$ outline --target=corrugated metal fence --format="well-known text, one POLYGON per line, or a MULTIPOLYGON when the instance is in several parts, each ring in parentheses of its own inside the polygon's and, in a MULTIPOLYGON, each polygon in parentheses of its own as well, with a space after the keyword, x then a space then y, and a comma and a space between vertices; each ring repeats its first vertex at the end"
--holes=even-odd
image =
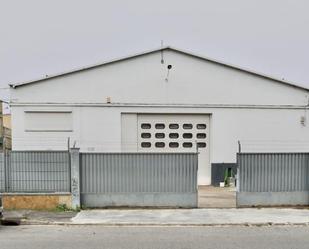
POLYGON ((286 205, 307 204, 309 196, 308 192, 309 188, 309 153, 239 153, 237 158, 238 170, 238 197, 237 199, 239 206, 244 205, 286 205))
POLYGON ((65 151, 13 151, 6 153, 0 153, 0 187, 1 192, 29 192, 33 193, 54 192, 70 192, 70 174, 69 153, 65 151))
MULTIPOLYGON (((10 193, 42 193, 71 192, 71 169, 74 169, 74 177, 77 171, 77 180, 80 184, 81 204, 90 207, 121 206, 164 206, 197 207, 197 185, 198 155, 193 153, 95 153, 71 153, 64 151, 13 151, 4 154, 0 152, 0 191, 10 193), (72 163, 76 163, 73 168, 72 163)), ((79 197, 79 192, 71 195, 77 194, 79 197)))
POLYGON ((250 154, 248 153, 238 155, 239 175, 239 190, 246 192, 271 192, 300 191, 307 190, 308 186, 308 173, 309 153, 264 153, 259 154, 255 153, 250 154))
POLYGON ((197 154, 189 153, 174 154, 164 153, 159 154, 155 153, 81 153, 81 196, 82 204, 89 207, 114 206, 197 206, 197 175, 198 165, 197 154))

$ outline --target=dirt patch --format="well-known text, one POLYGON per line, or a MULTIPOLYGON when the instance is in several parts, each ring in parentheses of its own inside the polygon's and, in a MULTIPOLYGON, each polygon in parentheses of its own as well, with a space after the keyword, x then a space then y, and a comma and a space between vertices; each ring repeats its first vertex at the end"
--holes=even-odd
POLYGON ((236 189, 234 188, 230 188, 224 187, 224 188, 209 186, 200 186, 198 190, 198 207, 201 208, 236 208, 236 189))
POLYGON ((62 204, 66 204, 66 206, 70 207, 71 205, 71 195, 22 195, 18 194, 20 195, 4 195, 2 196, 4 209, 27 209, 46 210, 55 209, 58 205, 62 204))

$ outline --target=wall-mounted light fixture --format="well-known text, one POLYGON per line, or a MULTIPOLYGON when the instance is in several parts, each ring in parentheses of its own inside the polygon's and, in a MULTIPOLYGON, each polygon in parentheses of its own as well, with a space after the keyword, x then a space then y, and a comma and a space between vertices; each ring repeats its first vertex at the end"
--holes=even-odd
POLYGON ((167 67, 167 75, 165 79, 166 82, 168 82, 170 71, 172 69, 172 65, 169 64, 167 67))
POLYGON ((306 117, 305 116, 301 116, 300 121, 300 122, 302 126, 306 126, 306 117))

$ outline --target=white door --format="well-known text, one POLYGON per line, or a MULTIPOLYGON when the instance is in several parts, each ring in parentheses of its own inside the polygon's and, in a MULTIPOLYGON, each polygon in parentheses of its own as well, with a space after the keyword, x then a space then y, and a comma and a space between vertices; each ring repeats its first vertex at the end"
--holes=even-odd
POLYGON ((138 128, 137 130, 138 140, 137 138, 138 146, 138 151, 149 152, 199 152, 199 160, 198 183, 200 185, 211 185, 211 171, 209 155, 209 115, 179 114, 138 114, 137 121, 138 128))

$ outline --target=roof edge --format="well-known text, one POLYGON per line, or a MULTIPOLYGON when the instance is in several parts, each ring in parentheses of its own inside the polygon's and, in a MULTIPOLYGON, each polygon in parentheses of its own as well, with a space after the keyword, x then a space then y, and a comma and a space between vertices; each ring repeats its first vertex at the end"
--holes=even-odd
POLYGON ((76 68, 72 70, 68 71, 66 71, 56 74, 52 75, 48 75, 48 76, 32 80, 18 83, 8 84, 11 88, 15 88, 26 85, 39 82, 58 77, 86 70, 110 64, 122 61, 141 56, 149 54, 168 49, 173 49, 169 46, 165 46, 163 47, 154 49, 126 56, 122 57, 119 57, 111 60, 105 61, 95 64, 83 67, 76 68))

